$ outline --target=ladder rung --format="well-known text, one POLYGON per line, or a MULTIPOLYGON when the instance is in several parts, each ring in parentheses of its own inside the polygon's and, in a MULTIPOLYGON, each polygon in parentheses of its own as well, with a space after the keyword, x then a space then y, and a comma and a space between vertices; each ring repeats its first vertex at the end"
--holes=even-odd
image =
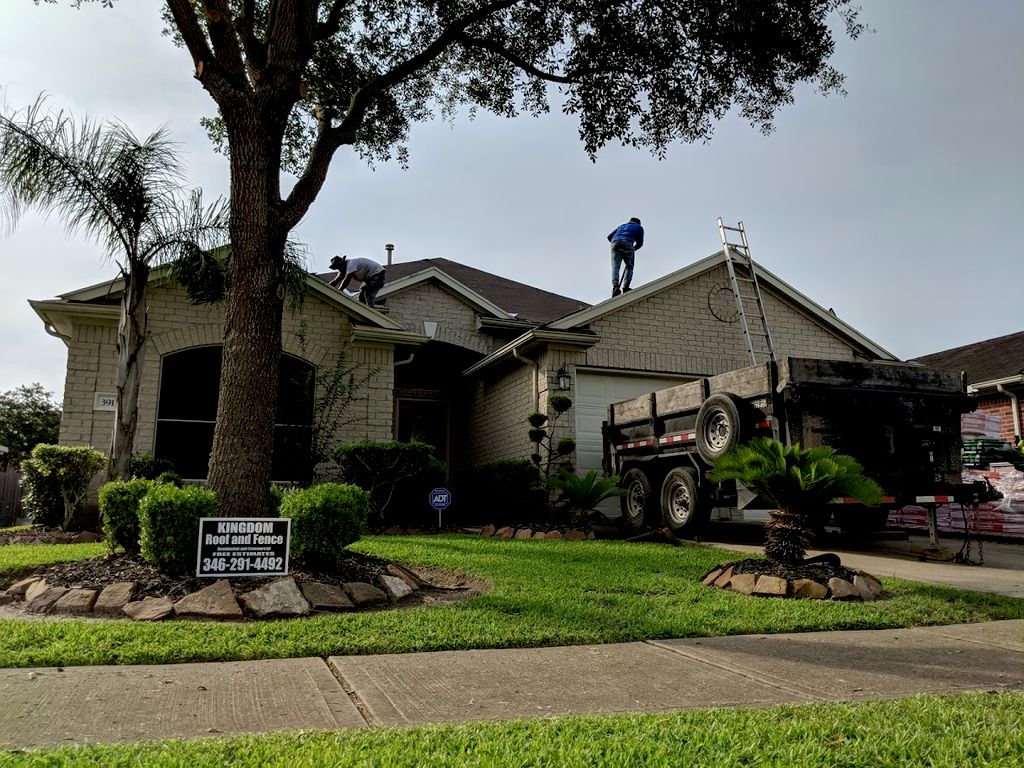
POLYGON ((744 230, 742 229, 737 227, 733 227, 726 225, 722 224, 722 228, 726 230, 738 232, 742 232, 744 230))

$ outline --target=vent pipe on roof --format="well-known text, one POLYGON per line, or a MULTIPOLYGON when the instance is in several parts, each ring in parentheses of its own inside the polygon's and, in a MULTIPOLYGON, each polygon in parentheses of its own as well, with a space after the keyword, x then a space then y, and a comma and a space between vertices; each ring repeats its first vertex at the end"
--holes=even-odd
POLYGON ((387 255, 386 262, 387 266, 392 266, 392 261, 393 253, 395 246, 391 243, 385 244, 385 248, 387 255))

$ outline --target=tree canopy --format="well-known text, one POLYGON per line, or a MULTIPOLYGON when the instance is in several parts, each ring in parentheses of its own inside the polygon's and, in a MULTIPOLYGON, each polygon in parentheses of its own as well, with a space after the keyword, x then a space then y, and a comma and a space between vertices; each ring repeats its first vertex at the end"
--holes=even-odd
POLYGON ((10 448, 8 459, 12 466, 17 466, 23 458, 27 457, 36 445, 57 443, 61 417, 61 408, 54 402, 52 393, 45 390, 41 384, 33 383, 0 393, 0 444, 10 448))

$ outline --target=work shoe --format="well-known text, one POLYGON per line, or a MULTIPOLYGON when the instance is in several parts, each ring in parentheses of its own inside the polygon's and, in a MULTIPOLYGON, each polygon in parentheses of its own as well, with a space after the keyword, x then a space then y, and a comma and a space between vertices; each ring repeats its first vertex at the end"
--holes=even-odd
POLYGON ((613 298, 620 295, 621 292, 619 286, 615 285, 613 285, 612 292, 612 296, 613 298))
POLYGON ((627 286, 628 287, 623 287, 622 290, 623 293, 627 292, 631 290, 631 288, 627 286))

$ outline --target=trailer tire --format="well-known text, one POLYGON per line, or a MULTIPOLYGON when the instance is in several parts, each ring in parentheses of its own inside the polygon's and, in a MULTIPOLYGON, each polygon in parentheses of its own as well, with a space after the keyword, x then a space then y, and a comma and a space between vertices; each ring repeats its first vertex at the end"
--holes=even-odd
POLYGON ((619 486, 627 492, 621 497, 620 506, 624 523, 629 527, 640 528, 646 523, 650 516, 653 498, 652 485, 648 476, 643 470, 634 467, 628 470, 623 476, 619 486))
POLYGON ((698 530, 705 521, 709 511, 700 498, 695 470, 686 468, 673 468, 667 474, 661 486, 661 510, 664 523, 675 535, 688 535, 698 530))
POLYGON ((712 463, 745 438, 744 426, 741 420, 741 412, 745 404, 737 397, 729 393, 718 393, 710 396, 703 402, 698 412, 695 429, 696 450, 705 462, 712 463))

